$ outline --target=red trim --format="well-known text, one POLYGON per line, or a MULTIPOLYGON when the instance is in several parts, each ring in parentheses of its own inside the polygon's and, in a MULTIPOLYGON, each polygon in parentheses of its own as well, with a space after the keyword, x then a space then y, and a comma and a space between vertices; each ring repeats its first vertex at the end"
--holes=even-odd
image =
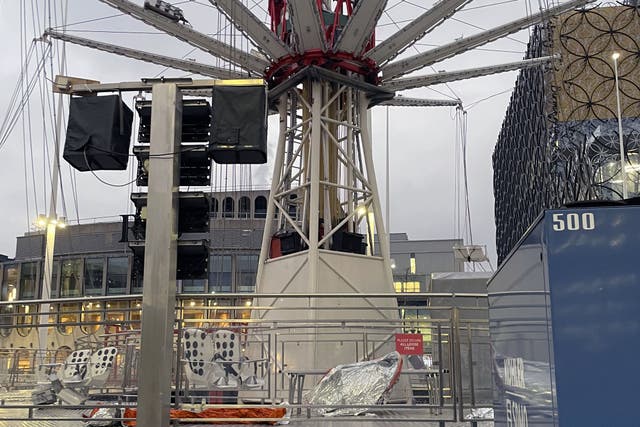
POLYGON ((341 72, 347 71, 356 73, 364 76, 366 82, 377 85, 379 83, 378 74, 378 68, 375 62, 366 58, 356 58, 351 54, 344 52, 324 52, 321 50, 317 49, 306 52, 302 55, 292 55, 286 56, 273 63, 265 72, 265 79, 272 85, 276 85, 290 77, 305 67, 313 65, 325 68, 332 71, 341 72))
MULTIPOLYGON (((366 58, 359 58, 344 52, 323 52, 319 50, 311 50, 302 54, 289 55, 279 59, 270 65, 265 72, 265 79, 273 86, 278 84, 287 79, 305 67, 312 65, 321 67, 341 73, 346 72, 351 72, 365 76, 365 82, 377 85, 379 81, 378 75, 379 69, 375 62, 366 58)), ((340 19, 346 7, 346 15, 350 17, 353 13, 353 0, 336 0, 334 10, 334 22, 330 25, 325 25, 323 14, 322 0, 316 0, 321 22, 322 29, 329 46, 333 46, 337 28, 339 28, 340 19)), ((277 34, 286 44, 290 42, 286 31, 287 19, 287 0, 269 0, 269 12, 271 19, 271 30, 277 34)), ((366 52, 375 46, 375 31, 365 48, 366 52)))

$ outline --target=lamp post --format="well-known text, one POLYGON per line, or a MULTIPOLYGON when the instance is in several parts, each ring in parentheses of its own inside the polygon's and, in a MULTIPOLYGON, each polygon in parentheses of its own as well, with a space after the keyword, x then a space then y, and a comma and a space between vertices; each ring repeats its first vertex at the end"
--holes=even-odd
POLYGON ((622 118, 620 97, 619 88, 618 66, 617 66, 620 55, 618 52, 614 52, 612 56, 614 67, 615 88, 616 96, 617 109, 618 131, 619 138, 620 160, 622 179, 622 183, 623 199, 627 199, 628 197, 625 156, 623 132, 622 127, 622 118))
POLYGON ((385 203, 386 207, 386 235, 388 247, 390 248, 390 133, 389 124, 390 126, 389 105, 386 108, 386 160, 385 164, 386 184, 386 199, 385 203))
MULTIPOLYGON (((51 212, 49 216, 45 215, 38 215, 36 222, 36 226, 42 230, 46 230, 45 239, 45 252, 44 261, 43 284, 40 298, 46 300, 51 298, 54 246, 57 227, 61 229, 66 228, 66 219, 62 217, 57 218, 55 212, 55 205, 52 204, 51 212)), ((39 347, 42 351, 41 360, 42 362, 46 356, 48 328, 46 326, 49 321, 50 302, 46 301, 40 305, 39 314, 39 347)), ((52 195, 58 192, 52 189, 52 195)), ((57 179, 54 180, 57 187, 57 179)), ((56 159, 53 164, 57 164, 56 159)), ((52 201, 56 199, 52 196, 52 201)))

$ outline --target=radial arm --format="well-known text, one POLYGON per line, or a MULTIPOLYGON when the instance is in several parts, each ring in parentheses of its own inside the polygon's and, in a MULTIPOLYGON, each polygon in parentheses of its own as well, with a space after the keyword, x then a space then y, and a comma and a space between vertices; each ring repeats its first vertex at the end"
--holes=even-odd
POLYGON ((385 62, 392 59, 399 54, 416 41, 420 39, 439 25, 446 19, 472 0, 443 0, 436 3, 433 7, 365 54, 365 56, 370 58, 378 64, 385 62))
POLYGON ((57 32, 51 29, 47 29, 44 34, 45 36, 83 46, 123 56, 130 58, 185 71, 210 77, 221 79, 230 79, 246 77, 245 74, 222 68, 206 65, 191 61, 178 59, 166 56, 128 48, 75 36, 57 32))
POLYGON ((289 15, 293 30, 298 51, 300 53, 313 49, 320 49, 325 50, 325 40, 316 1, 314 0, 297 0, 288 3, 289 9, 289 15))
POLYGON ((368 0, 364 1, 359 1, 336 43, 335 50, 346 52, 356 55, 360 55, 364 50, 374 32, 378 20, 387 4, 387 0, 368 0))
POLYGON ((383 76, 383 80, 387 80, 410 73, 414 71, 496 40, 540 22, 550 17, 571 9, 582 6, 594 0, 573 0, 558 6, 548 9, 542 12, 525 17, 495 28, 456 41, 408 58, 396 61, 388 64, 382 67, 383 76))
POLYGON ((273 59, 278 59, 291 53, 289 48, 280 39, 243 4, 238 0, 211 0, 209 1, 232 20, 233 24, 251 40, 265 53, 273 59))
POLYGON ((213 55, 226 60, 247 70, 262 74, 265 68, 269 65, 267 61, 249 54, 192 29, 186 26, 175 22, 155 12, 147 10, 127 0, 100 0, 100 1, 121 11, 154 27, 213 55))
POLYGON ((393 91, 397 91, 440 84, 455 81, 484 76, 547 64, 557 57, 552 56, 541 57, 497 65, 449 72, 442 72, 421 76, 397 79, 391 80, 384 84, 383 87, 393 91))
POLYGON ((398 96, 390 100, 383 102, 377 105, 388 106, 394 106, 417 107, 431 107, 454 106, 461 106, 462 102, 456 99, 448 100, 429 99, 415 98, 411 98, 398 96))

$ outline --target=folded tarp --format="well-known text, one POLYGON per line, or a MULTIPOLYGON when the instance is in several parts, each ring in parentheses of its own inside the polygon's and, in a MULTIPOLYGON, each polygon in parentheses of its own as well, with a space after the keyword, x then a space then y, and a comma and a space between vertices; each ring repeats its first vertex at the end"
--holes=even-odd
POLYGON ((79 171, 100 170, 126 170, 128 161, 133 113, 118 95, 101 96, 72 97, 70 102, 69 117, 63 157, 69 164, 79 171))
MULTIPOLYGON (((195 412, 179 409, 170 409, 170 419, 187 420, 191 420, 200 424, 266 424, 275 425, 285 417, 286 412, 286 408, 282 407, 277 408, 269 407, 255 407, 251 408, 212 408, 206 409, 200 412, 195 412), (234 422, 228 419, 236 419, 234 422), (213 419, 224 419, 219 421, 213 419)), ((124 412, 123 418, 135 418, 137 413, 136 409, 127 408, 124 412)), ((136 421, 123 421, 123 424, 129 427, 136 427, 136 421)))

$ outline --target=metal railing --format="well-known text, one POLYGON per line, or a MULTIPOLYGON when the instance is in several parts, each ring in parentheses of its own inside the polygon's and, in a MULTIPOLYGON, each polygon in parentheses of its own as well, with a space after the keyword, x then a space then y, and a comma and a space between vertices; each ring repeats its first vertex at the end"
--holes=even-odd
MULTIPOLYGON (((262 295, 244 294, 181 295, 177 302, 172 377, 172 405, 199 408, 269 406, 288 401, 293 422, 310 422, 322 420, 319 409, 327 409, 327 405, 312 405, 301 398, 325 375, 317 367, 303 364, 297 354, 305 346, 326 346, 336 350, 336 360, 346 363, 375 359, 394 349, 396 333, 422 334, 424 358, 405 358, 405 371, 386 404, 372 406, 334 405, 329 409, 351 409, 376 412, 378 420, 405 422, 432 421, 440 424, 464 421, 471 409, 491 406, 491 383, 486 294, 423 293, 419 294, 324 294, 262 295), (245 359, 261 361, 255 365, 255 375, 265 382, 259 387, 246 388, 242 386, 219 388, 214 385, 190 384, 187 357, 182 340, 185 329, 195 329, 210 333, 222 329, 237 331, 245 359), (354 304, 348 318, 339 316, 345 309, 319 304, 310 304, 312 300, 327 301, 338 296, 344 299, 392 300, 405 302, 400 306, 376 306, 377 311, 386 313, 388 318, 368 319, 365 312, 372 309, 354 304), (278 307, 247 305, 247 300, 260 302, 274 297, 298 302, 290 305, 282 304, 278 307), (296 311, 314 312, 323 320, 310 320, 303 316, 296 316, 296 311), (429 304, 435 299, 451 298, 458 306, 429 304), (205 305, 185 306, 185 300, 207 298, 205 305), (402 318, 402 314, 413 310, 424 314, 423 318, 402 318), (269 312, 268 320, 261 320, 255 313, 269 312), (309 302, 301 307, 300 300, 309 302)), ((119 350, 108 379, 99 389, 88 390, 88 396, 112 401, 117 405, 135 404, 140 346, 139 319, 124 318, 89 322, 60 322, 55 310, 46 325, 37 325, 38 315, 33 313, 34 324, 14 325, 10 328, 32 328, 31 336, 20 338, 22 343, 30 337, 37 337, 40 327, 48 328, 48 342, 74 342, 66 350, 87 349, 94 350, 111 345, 119 350), (58 326, 71 327, 71 335, 61 336, 58 326), (94 325, 95 332, 88 334, 79 332, 86 325, 94 325)), ((59 349, 39 350, 37 340, 31 348, 0 348, 0 386, 8 390, 37 387, 56 363, 63 365, 66 353, 59 349)), ((23 411, 17 419, 32 419, 36 406, 26 403, 3 408, 23 411)), ((28 301, 28 304, 86 302, 86 298, 69 298, 64 300, 28 301)), ((360 417, 331 417, 336 421, 342 420, 357 421, 360 417)), ((133 312, 137 309, 118 307, 117 312, 133 312)), ((14 334, 0 339, 3 344, 9 343, 14 334)), ((119 300, 138 300, 140 296, 133 295, 119 300)), ((109 310, 105 308, 102 319, 108 319, 109 310)), ((15 317, 25 314, 11 313, 15 317)), ((473 424, 478 420, 467 420, 473 424)))

